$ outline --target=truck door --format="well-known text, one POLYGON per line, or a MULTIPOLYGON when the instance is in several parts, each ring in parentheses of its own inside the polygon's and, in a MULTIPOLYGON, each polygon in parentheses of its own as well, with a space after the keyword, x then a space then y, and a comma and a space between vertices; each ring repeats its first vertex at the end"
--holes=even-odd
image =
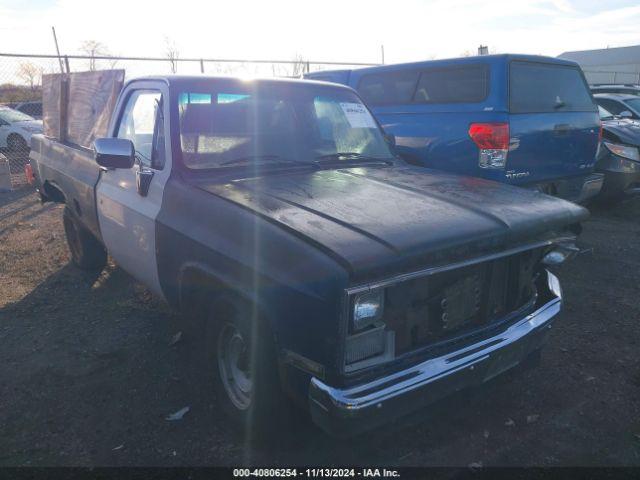
POLYGON ((169 144, 168 121, 168 90, 164 85, 153 82, 132 82, 121 96, 111 126, 112 137, 131 139, 135 148, 136 160, 133 168, 109 170, 103 172, 96 188, 98 218, 102 237, 109 252, 119 265, 157 295, 163 297, 158 277, 155 239, 155 222, 161 206, 164 187, 171 169, 171 158, 169 144))

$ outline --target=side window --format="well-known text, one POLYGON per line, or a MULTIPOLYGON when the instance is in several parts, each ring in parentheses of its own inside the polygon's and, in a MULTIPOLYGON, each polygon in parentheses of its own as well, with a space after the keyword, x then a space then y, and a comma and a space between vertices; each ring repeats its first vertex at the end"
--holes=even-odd
POLYGON ((403 70, 363 76, 358 86, 358 91, 366 102, 371 105, 399 105, 415 103, 472 103, 479 102, 485 99, 488 93, 489 71, 485 65, 472 65, 461 67, 430 69, 421 72, 417 70, 403 70))
POLYGON ((422 72, 413 100, 417 103, 475 103, 483 101, 488 93, 489 70, 485 65, 474 65, 462 67, 427 70, 422 72))
POLYGON ((119 124, 117 137, 131 140, 134 145, 137 159, 141 164, 155 168, 161 168, 164 164, 164 130, 162 114, 162 97, 160 92, 147 90, 136 90, 130 96, 119 124))
POLYGON ((403 70, 401 71, 377 74, 372 74, 363 76, 358 85, 358 90, 364 100, 368 104, 373 106, 378 105, 403 104, 410 103, 418 80, 419 71, 413 70, 403 70))

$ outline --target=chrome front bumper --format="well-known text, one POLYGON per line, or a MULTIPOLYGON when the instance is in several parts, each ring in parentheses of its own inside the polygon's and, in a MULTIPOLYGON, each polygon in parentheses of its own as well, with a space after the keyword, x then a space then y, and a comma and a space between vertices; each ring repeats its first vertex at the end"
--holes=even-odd
POLYGON ((555 316, 561 311, 562 296, 559 280, 548 271, 547 285, 553 298, 530 314, 514 323, 499 334, 477 343, 441 356, 427 360, 412 367, 366 383, 342 389, 334 388, 325 384, 316 378, 312 378, 309 393, 310 409, 313 421, 328 433, 343 436, 355 434, 374 428, 402 415, 409 413, 463 388, 482 383, 517 365, 530 354, 542 346, 555 316))

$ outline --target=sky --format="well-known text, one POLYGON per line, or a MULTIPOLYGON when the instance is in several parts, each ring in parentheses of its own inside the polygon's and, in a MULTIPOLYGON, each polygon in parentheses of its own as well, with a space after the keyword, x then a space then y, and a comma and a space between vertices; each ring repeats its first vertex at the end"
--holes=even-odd
POLYGON ((474 53, 480 44, 488 45, 492 53, 526 53, 556 56, 564 51, 640 44, 640 2, 636 0, 483 0, 406 0, 384 1, 336 0, 206 1, 184 0, 175 1, 113 0, 0 0, 0 51, 14 53, 56 53, 50 27, 55 25, 62 54, 80 53, 81 44, 88 39, 103 43, 110 53, 122 55, 164 56, 167 39, 176 45, 182 57, 292 59, 297 56, 313 61, 381 62, 381 44, 385 51, 385 63, 391 63, 458 56, 466 52, 474 53))

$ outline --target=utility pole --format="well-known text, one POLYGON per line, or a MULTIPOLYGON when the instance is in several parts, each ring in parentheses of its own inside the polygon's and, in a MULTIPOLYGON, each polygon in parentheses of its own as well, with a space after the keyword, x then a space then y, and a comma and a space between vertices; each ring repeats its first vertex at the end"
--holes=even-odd
POLYGON ((56 27, 52 26, 52 31, 55 45, 59 62, 61 73, 64 73, 64 67, 62 57, 61 58, 58 42, 56 33, 55 28, 56 27))
POLYGON ((384 45, 381 45, 381 62, 384 66, 385 62, 385 58, 384 45))

